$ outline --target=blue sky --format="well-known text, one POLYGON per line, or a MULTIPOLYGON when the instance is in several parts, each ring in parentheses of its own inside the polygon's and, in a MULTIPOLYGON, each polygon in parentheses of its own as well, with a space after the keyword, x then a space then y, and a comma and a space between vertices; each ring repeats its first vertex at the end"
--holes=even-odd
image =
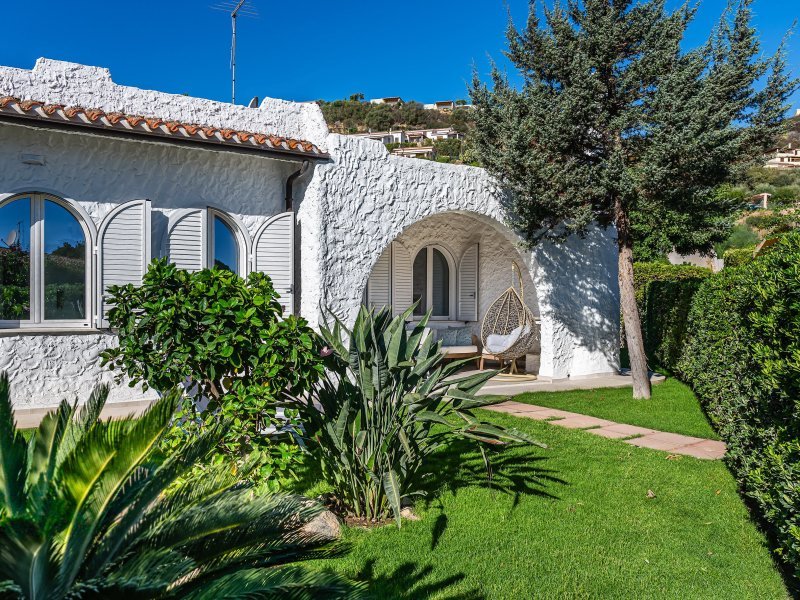
MULTIPOLYGON (((426 102, 467 96, 466 87, 474 64, 484 76, 488 72, 490 55, 501 63, 508 6, 517 24, 525 22, 528 0, 464 0, 457 2, 406 0, 399 2, 308 0, 248 0, 258 11, 260 17, 239 19, 237 101, 244 103, 256 95, 298 100, 337 99, 361 91, 367 98, 394 95, 426 102)), ((4 30, 19 33, 0 47, 0 64, 30 69, 39 56, 109 67, 116 83, 230 101, 230 19, 223 13, 209 8, 220 0, 173 0, 102 3, 77 0, 58 4, 58 10, 39 10, 43 5, 9 1, 3 8, 4 30)), ((772 52, 800 14, 800 3, 795 0, 755 0, 755 20, 766 52, 772 52)), ((702 43, 724 8, 727 0, 704 0, 686 43, 693 46, 702 43)), ((800 75, 800 33, 790 41, 790 69, 800 75)), ((800 108, 800 92, 793 97, 793 106, 800 108)))

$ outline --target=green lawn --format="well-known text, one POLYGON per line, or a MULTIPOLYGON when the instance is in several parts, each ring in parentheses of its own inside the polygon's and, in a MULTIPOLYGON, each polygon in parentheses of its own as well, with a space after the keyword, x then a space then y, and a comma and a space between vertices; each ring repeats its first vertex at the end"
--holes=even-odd
POLYGON ((558 392, 538 392, 521 394, 513 399, 516 401, 574 412, 627 424, 704 438, 719 439, 709 424, 695 396, 689 387, 674 378, 669 378, 662 383, 653 386, 652 398, 648 400, 633 400, 631 388, 607 388, 558 392))
POLYGON ((375 598, 400 599, 435 598, 461 599, 574 598, 787 598, 787 592, 771 560, 770 553, 737 494, 734 481, 722 462, 687 458, 668 459, 666 454, 531 420, 484 412, 482 418, 526 431, 550 447, 546 450, 520 447, 495 458, 495 490, 487 487, 481 459, 474 446, 458 443, 441 452, 433 469, 437 478, 430 497, 417 508, 422 520, 368 530, 346 529, 344 538, 353 545, 349 555, 324 563, 349 576, 373 581, 371 588, 375 598))

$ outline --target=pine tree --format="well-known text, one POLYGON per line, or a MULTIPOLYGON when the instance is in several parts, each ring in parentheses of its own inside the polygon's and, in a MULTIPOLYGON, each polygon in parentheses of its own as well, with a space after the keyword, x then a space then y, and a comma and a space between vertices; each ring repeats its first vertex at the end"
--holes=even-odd
POLYGON ((524 84, 517 90, 495 66, 490 88, 474 76, 471 93, 476 110, 475 145, 483 165, 511 191, 514 224, 532 246, 545 237, 560 239, 572 234, 583 235, 593 224, 615 227, 619 253, 619 281, 623 317, 636 398, 650 397, 649 377, 633 283, 632 249, 637 235, 656 228, 660 236, 682 251, 706 251, 727 232, 735 206, 714 190, 744 167, 761 158, 780 132, 789 97, 797 83, 786 74, 783 47, 771 58, 762 58, 755 30, 751 26, 751 0, 743 0, 728 9, 704 46, 685 52, 680 45, 697 8, 686 5, 670 13, 662 0, 569 0, 547 8, 532 0, 526 27, 521 31, 509 22, 507 55, 520 72, 524 84), (764 76, 767 84, 756 89, 764 76))

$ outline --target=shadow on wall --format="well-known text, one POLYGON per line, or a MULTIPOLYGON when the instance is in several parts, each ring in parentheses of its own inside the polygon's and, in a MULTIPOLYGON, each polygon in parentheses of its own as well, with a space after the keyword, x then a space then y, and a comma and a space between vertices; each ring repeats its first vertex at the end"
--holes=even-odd
POLYGON ((534 266, 533 277, 540 294, 542 312, 554 315, 553 323, 554 357, 572 355, 571 363, 556 366, 555 370, 574 375, 596 372, 603 366, 596 364, 601 356, 609 366, 619 367, 619 327, 618 251, 614 239, 614 229, 593 228, 584 237, 574 236, 563 242, 542 241, 533 248, 534 266), (565 348, 564 344, 572 344, 574 348, 565 348))

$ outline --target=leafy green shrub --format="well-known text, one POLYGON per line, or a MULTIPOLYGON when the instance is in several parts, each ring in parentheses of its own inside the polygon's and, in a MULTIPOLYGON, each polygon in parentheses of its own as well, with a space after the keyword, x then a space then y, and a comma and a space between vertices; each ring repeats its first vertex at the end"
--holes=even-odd
MULTIPOLYGON (((303 394, 323 372, 318 339, 303 319, 290 315, 284 316, 271 282, 265 274, 251 273, 246 280, 227 270, 214 269, 188 273, 161 259, 151 264, 141 286, 111 287, 109 291, 114 306, 109 313, 109 322, 119 333, 119 346, 103 353, 103 362, 130 379, 132 385, 138 382, 162 392, 185 383, 188 400, 181 405, 169 443, 176 446, 223 418, 232 423, 219 447, 214 462, 227 461, 239 466, 248 461, 256 461, 259 467, 251 472, 251 480, 274 484, 299 458, 299 450, 291 438, 292 422, 288 423, 277 414, 276 398, 285 390, 295 394, 303 394), (271 427, 288 431, 280 436, 266 436, 265 430, 271 427)), ((289 420, 297 416, 291 411, 286 412, 289 420)))
POLYGON ((500 447, 512 442, 535 443, 523 433, 480 422, 471 410, 505 400, 501 397, 475 396, 476 391, 496 372, 488 371, 447 381, 466 361, 454 361, 444 367, 441 345, 424 332, 428 316, 417 323, 411 332, 406 331, 405 321, 410 318, 413 308, 392 319, 389 308, 373 312, 362 306, 351 332, 336 318, 332 327, 322 326, 322 334, 331 352, 328 372, 307 397, 293 397, 291 401, 297 404, 308 428, 309 445, 320 459, 324 478, 333 487, 336 497, 354 516, 374 520, 386 519, 391 512, 400 524, 401 503, 408 497, 422 495, 421 482, 426 476, 426 461, 431 453, 452 438, 466 438, 493 447, 500 447))
POLYGON ((80 411, 66 401, 44 418, 28 443, 15 427, 7 378, 0 373, 0 595, 4 598, 159 598, 203 599, 255 597, 345 597, 354 589, 338 576, 315 570, 303 570, 292 563, 334 553, 323 538, 305 533, 301 528, 322 510, 302 498, 285 495, 257 495, 225 467, 214 469, 197 485, 185 486, 168 495, 167 489, 213 450, 224 429, 214 426, 166 459, 157 449, 181 394, 170 391, 136 420, 99 421, 108 390, 99 387, 80 411))
POLYGON ((776 545, 776 553, 794 574, 800 584, 800 400, 800 232, 784 237, 766 253, 739 267, 727 268, 705 281, 695 295, 689 318, 689 332, 678 371, 694 389, 719 432, 728 445, 727 460, 734 471, 745 495, 754 501, 776 545))
POLYGON ((686 331, 686 324, 693 295, 703 280, 711 275, 711 271, 705 268, 689 265, 674 265, 666 263, 634 263, 634 281, 636 297, 641 319, 646 352, 651 365, 674 369, 680 356, 686 331))
POLYGON ((760 230, 767 236, 790 232, 800 226, 800 208, 793 206, 794 207, 776 211, 759 211, 759 213, 747 217, 746 223, 750 226, 760 230))
POLYGON ((751 247, 757 244, 760 240, 759 236, 752 228, 745 224, 739 224, 734 226, 727 240, 714 246, 715 250, 717 256, 723 256, 726 250, 730 248, 742 248, 751 247))
POLYGON ((800 201, 800 186, 796 185, 786 186, 778 187, 770 199, 771 204, 777 207, 788 206, 800 201))
POLYGON ((747 263, 753 260, 753 254, 755 247, 750 247, 746 248, 731 248, 725 251, 723 258, 725 268, 737 267, 747 263))

